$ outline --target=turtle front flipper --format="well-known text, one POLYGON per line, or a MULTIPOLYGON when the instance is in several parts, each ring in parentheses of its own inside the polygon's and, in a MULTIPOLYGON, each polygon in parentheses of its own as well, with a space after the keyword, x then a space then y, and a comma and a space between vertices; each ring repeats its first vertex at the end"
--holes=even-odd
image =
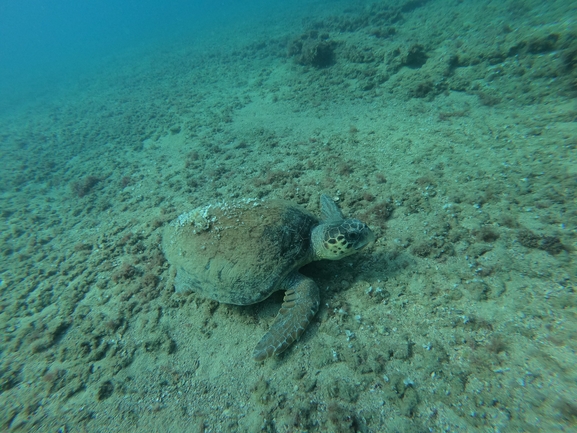
POLYGON ((253 353, 254 360, 261 361, 275 354, 280 354, 285 350, 302 334, 317 311, 319 306, 319 290, 314 281, 295 272, 293 276, 289 276, 287 280, 287 287, 281 309, 269 331, 265 334, 257 345, 253 353))

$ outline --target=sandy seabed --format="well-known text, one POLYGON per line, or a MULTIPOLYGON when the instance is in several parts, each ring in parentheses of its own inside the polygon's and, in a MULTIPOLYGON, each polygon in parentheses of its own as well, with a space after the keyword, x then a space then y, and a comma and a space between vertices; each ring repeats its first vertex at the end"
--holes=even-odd
POLYGON ((575 4, 565 1, 402 1, 335 3, 326 11, 319 2, 309 16, 247 26, 259 32, 229 26, 201 39, 114 58, 93 74, 35 102, 22 103, 0 116, 1 298, 0 418, 3 431, 76 432, 257 432, 568 432, 577 430, 577 267, 575 259, 577 216, 577 36, 575 4), (314 262, 301 270, 322 288, 321 309, 301 339, 282 355, 259 364, 251 359, 252 349, 271 324, 283 298, 281 293, 251 307, 231 306, 174 291, 174 272, 161 250, 163 227, 182 213, 207 203, 247 198, 292 200, 317 215, 322 193, 335 197, 345 214, 364 220, 378 234, 376 244, 339 262, 314 262))

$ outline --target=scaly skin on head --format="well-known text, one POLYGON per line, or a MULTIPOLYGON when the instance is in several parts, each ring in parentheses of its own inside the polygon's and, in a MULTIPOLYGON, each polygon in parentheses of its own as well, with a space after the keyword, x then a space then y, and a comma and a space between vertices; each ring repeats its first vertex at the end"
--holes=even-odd
POLYGON ((374 240, 375 236, 367 225, 356 219, 348 219, 338 222, 322 223, 313 229, 311 240, 315 258, 317 260, 325 259, 332 260, 337 260, 355 253, 374 240))

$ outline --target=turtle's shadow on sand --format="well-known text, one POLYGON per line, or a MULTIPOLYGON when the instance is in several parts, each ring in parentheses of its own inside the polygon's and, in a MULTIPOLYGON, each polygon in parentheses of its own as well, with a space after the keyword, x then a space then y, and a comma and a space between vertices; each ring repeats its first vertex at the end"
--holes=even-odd
MULTIPOLYGON (((403 272, 405 268, 415 264, 415 260, 411 254, 402 251, 400 252, 380 252, 368 254, 361 254, 339 261, 322 260, 308 264, 300 268, 299 272, 315 281, 321 291, 321 305, 326 302, 337 293, 346 291, 354 284, 360 281, 371 283, 379 281, 385 281, 394 278, 403 272)), ((263 301, 249 306, 238 307, 255 316, 262 316, 269 309, 279 309, 283 301, 284 291, 279 290, 263 301)))
MULTIPOLYGON (((392 252, 377 252, 361 254, 337 261, 324 260, 310 263, 300 268, 299 272, 315 281, 321 291, 321 304, 318 312, 299 340, 300 345, 312 343, 319 329, 327 304, 331 304, 338 298, 346 295, 346 291, 359 282, 365 282, 371 286, 380 282, 386 286, 386 281, 395 278, 408 267, 415 264, 415 258, 409 253, 401 250, 392 252)), ((237 307, 240 314, 247 314, 255 324, 263 320, 272 320, 280 309, 285 292, 281 290, 274 293, 264 301, 248 306, 237 307)), ((295 346, 292 345, 283 353, 276 358, 281 362, 290 358, 295 346)))
POLYGON ((327 292, 325 287, 329 287, 329 293, 336 293, 347 290, 354 284, 362 281, 370 283, 374 282, 378 280, 385 281, 396 277, 403 272, 407 267, 414 265, 415 261, 412 255, 404 251, 384 252, 380 251, 367 254, 361 254, 339 261, 326 261, 328 260, 310 263, 299 270, 302 274, 313 279, 318 284, 321 289, 321 296, 326 296, 327 292))

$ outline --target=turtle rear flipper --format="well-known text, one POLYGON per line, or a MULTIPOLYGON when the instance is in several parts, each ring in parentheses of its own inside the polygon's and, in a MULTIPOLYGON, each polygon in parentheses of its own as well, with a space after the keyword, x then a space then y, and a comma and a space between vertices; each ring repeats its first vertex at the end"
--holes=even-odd
POLYGON ((273 324, 269 330, 262 338, 253 352, 254 360, 261 361, 273 355, 281 353, 289 347, 304 331, 312 318, 316 313, 319 307, 319 291, 318 287, 314 281, 295 272, 295 277, 288 276, 287 281, 289 286, 285 294, 282 306, 273 324))

